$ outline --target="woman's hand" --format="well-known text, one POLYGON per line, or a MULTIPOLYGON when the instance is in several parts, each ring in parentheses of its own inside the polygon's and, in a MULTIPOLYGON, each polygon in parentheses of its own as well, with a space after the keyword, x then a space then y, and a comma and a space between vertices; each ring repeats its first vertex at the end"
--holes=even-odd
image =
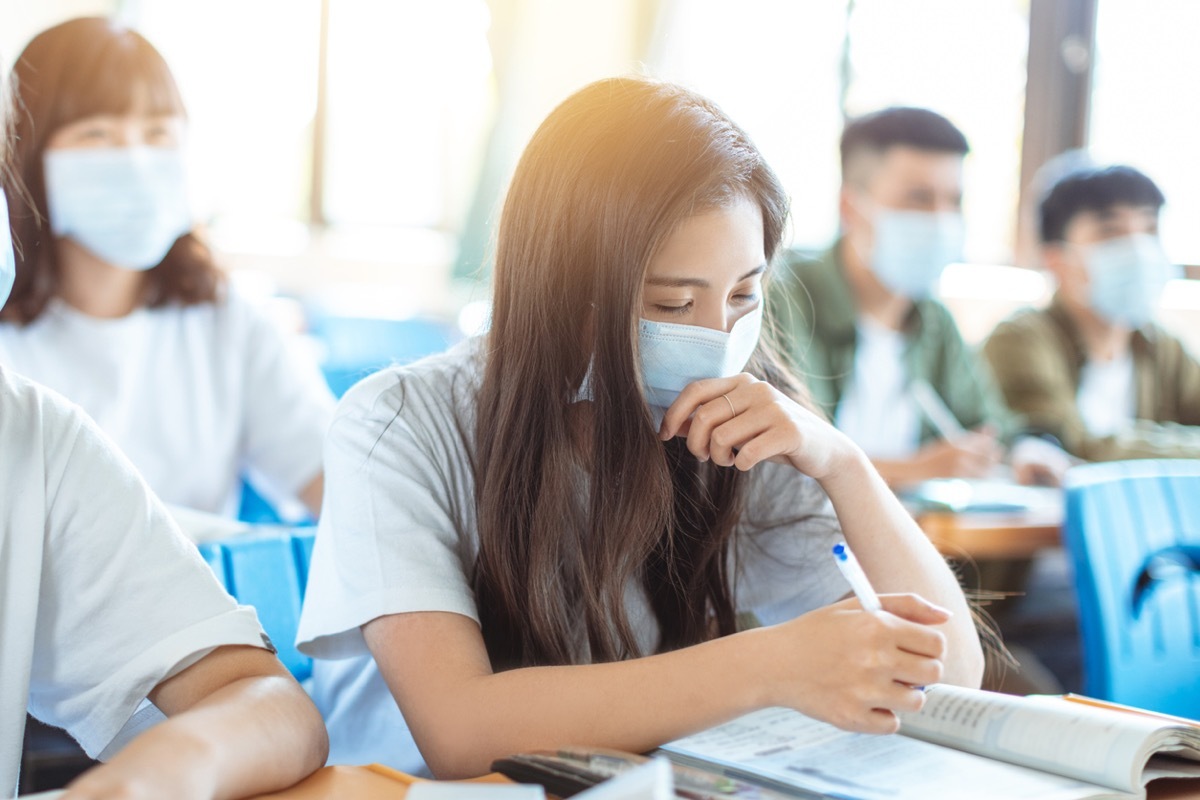
POLYGON ((883 612, 865 612, 854 598, 812 611, 794 620, 754 632, 759 635, 776 637, 762 663, 771 673, 765 683, 773 688, 766 704, 787 706, 846 730, 879 734, 895 732, 900 727, 896 712, 916 712, 923 706, 926 697, 920 687, 941 681, 947 644, 944 634, 932 627, 948 621, 950 612, 913 594, 882 595, 883 612))
POLYGON ((733 466, 745 471, 766 460, 787 463, 818 481, 836 472, 839 466, 855 456, 857 450, 850 440, 826 422, 770 385, 746 373, 731 377, 701 380, 687 386, 665 414, 659 433, 664 441, 676 436, 686 436, 689 451, 702 461, 709 460, 720 466, 733 466))

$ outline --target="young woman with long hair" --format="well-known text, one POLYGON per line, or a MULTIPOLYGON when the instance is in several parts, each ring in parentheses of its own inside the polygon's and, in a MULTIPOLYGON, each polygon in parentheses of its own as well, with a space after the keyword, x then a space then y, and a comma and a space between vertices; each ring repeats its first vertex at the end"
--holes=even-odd
POLYGON ((482 773, 501 754, 567 744, 601 745, 640 751, 756 708, 783 704, 855 731, 894 732, 897 712, 922 705, 921 685, 941 680, 978 685, 983 656, 965 599, 947 566, 854 444, 812 411, 760 336, 763 283, 782 236, 788 203, 779 183, 747 136, 710 101, 676 86, 636 77, 592 83, 551 112, 523 153, 505 202, 498 234, 490 331, 442 356, 374 375, 345 396, 327 439, 327 491, 300 633, 301 647, 319 658, 315 694, 331 729, 333 760, 378 760, 448 778, 482 773), (883 596, 885 613, 863 612, 836 570, 829 546, 844 537, 883 596))
POLYGON ((234 513, 245 475, 274 499, 299 498, 315 514, 320 509, 322 439, 335 403, 316 366, 291 353, 273 323, 232 290, 199 236, 189 207, 184 152, 187 124, 180 93, 163 57, 139 34, 103 18, 79 18, 54 26, 32 39, 12 68, 15 116, 8 192, 17 269, 12 295, 0 311, 0 362, 78 402, 131 459, 164 501, 213 513, 234 513))

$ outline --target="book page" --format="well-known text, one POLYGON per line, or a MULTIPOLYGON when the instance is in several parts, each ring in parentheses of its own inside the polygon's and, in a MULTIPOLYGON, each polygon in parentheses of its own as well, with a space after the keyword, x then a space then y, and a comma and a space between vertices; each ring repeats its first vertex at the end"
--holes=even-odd
POLYGON ((775 708, 756 712, 710 730, 672 742, 661 749, 672 759, 717 770, 727 776, 753 781, 787 792, 789 786, 864 800, 926 800, 971 796, 975 800, 1037 798, 1060 800, 1107 797, 1134 797, 1060 776, 1000 762, 902 736, 883 736, 849 733, 789 709, 775 708))
POLYGON ((1141 771, 1151 750, 1169 727, 1149 718, 1071 703, 1048 697, 1019 697, 940 684, 928 687, 926 706, 917 714, 902 714, 902 734, 1038 769, 1050 771, 1129 792, 1138 792, 1142 785, 1141 771))

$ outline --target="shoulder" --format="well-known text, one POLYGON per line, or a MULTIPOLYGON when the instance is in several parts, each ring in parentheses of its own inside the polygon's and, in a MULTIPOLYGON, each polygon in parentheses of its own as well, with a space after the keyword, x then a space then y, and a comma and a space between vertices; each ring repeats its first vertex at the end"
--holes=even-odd
MULTIPOLYGON (((409 365, 385 368, 363 379, 348 390, 339 403, 329 435, 334 439, 354 438, 372 450, 383 441, 383 434, 396 427, 407 432, 407 438, 415 438, 424 443, 449 437, 459 441, 473 431, 476 399, 484 368, 483 340, 476 338, 460 343, 444 353, 428 357, 409 365)), ((386 440, 399 446, 394 436, 386 440)))
POLYGON ((1182 339, 1176 336, 1161 326, 1153 323, 1142 328, 1138 332, 1144 340, 1148 342, 1160 356, 1182 360, 1195 360, 1182 339))
MULTIPOLYGON (((16 433, 40 432, 42 436, 77 429, 88 419, 79 407, 56 392, 0 365, 0 430, 4 431, 6 440, 16 433)), ((6 459, 11 457, 11 451, 3 454, 6 459)))
POLYGON ((1013 345, 1027 346, 1042 341, 1050 341, 1052 336, 1057 336, 1056 325, 1047 310, 1028 308, 1019 310, 998 324, 984 342, 984 349, 994 351, 998 347, 1005 347, 1013 345))

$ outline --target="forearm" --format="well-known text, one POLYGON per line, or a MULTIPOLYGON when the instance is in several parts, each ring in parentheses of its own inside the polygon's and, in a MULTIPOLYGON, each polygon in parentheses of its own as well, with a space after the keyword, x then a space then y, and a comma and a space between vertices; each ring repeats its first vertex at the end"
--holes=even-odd
POLYGON ((428 732, 421 743, 422 754, 440 779, 462 778, 487 773, 493 759, 517 752, 567 745, 608 747, 639 753, 763 706, 767 691, 756 671, 767 654, 758 647, 766 631, 760 630, 737 634, 665 654, 614 663, 558 667, 526 668, 484 675, 433 690, 440 700, 428 707, 437 719, 421 719, 421 704, 410 704, 406 715, 414 729, 428 732))
POLYGON ((134 775, 153 785, 188 787, 188 797, 242 798, 289 787, 323 765, 329 748, 323 722, 301 688, 290 677, 244 677, 219 689, 193 706, 143 734, 97 771, 107 770, 118 775, 134 775))
POLYGON ((822 481, 822 485, 831 499, 848 543, 854 551, 876 590, 882 593, 905 592, 915 593, 953 612, 953 618, 941 627, 947 638, 948 650, 944 681, 978 687, 982 674, 983 658, 980 644, 965 597, 952 571, 865 456, 856 451, 855 457, 844 467, 822 481))

